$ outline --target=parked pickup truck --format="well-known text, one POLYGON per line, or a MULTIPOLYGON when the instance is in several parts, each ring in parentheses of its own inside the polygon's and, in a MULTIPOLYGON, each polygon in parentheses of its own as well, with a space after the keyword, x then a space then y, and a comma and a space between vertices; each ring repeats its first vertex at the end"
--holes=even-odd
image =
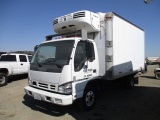
POLYGON ((24 74, 28 73, 28 69, 30 61, 32 56, 31 55, 15 53, 11 53, 7 54, 2 54, 0 57, 0 86, 3 86, 7 84, 8 80, 8 76, 15 75, 24 74))

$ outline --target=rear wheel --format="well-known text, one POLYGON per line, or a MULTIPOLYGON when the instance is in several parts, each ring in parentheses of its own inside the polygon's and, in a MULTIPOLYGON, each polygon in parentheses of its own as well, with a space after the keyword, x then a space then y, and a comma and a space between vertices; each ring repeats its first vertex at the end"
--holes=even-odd
POLYGON ((128 89, 130 89, 134 88, 134 76, 131 75, 131 76, 126 77, 125 82, 125 87, 128 89))
POLYGON ((156 79, 160 79, 160 72, 156 72, 155 75, 156 79))
POLYGON ((6 74, 2 73, 0 73, 0 86, 2 86, 6 85, 8 81, 8 76, 7 78, 6 74))

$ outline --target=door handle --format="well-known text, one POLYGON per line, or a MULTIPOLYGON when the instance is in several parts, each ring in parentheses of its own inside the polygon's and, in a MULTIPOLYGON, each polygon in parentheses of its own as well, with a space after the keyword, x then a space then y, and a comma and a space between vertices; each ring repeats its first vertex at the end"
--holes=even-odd
POLYGON ((23 65, 23 63, 20 64, 23 65))
POLYGON ((95 70, 94 68, 93 73, 96 73, 96 69, 95 70))

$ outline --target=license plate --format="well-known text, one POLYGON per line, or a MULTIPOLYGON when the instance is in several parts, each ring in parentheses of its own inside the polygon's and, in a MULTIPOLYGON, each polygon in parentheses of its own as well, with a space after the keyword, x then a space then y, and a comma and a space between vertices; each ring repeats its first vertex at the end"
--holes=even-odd
POLYGON ((39 100, 41 100, 41 96, 39 94, 35 93, 34 94, 34 99, 39 100))

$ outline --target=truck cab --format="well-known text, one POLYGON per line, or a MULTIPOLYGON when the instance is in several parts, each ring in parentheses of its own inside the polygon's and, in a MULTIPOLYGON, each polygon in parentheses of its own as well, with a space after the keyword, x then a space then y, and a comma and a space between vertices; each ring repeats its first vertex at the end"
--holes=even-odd
POLYGON ((83 96, 83 90, 89 80, 89 78, 93 78, 98 76, 99 67, 96 65, 100 62, 98 62, 97 49, 93 40, 83 40, 82 38, 78 37, 75 37, 71 38, 63 38, 61 39, 48 41, 44 43, 40 44, 34 55, 30 65, 29 80, 29 86, 24 89, 26 89, 26 93, 32 96, 36 99, 40 98, 46 101, 59 104, 61 105, 65 105, 72 104, 75 99, 80 98, 83 96), (40 94, 41 97, 37 97, 36 93, 40 94), (54 93, 50 94, 46 92, 50 91, 54 93), (39 90, 35 89, 39 87, 39 90), (41 91, 44 90, 46 91, 41 91), (47 96, 45 95, 48 94, 47 96))

